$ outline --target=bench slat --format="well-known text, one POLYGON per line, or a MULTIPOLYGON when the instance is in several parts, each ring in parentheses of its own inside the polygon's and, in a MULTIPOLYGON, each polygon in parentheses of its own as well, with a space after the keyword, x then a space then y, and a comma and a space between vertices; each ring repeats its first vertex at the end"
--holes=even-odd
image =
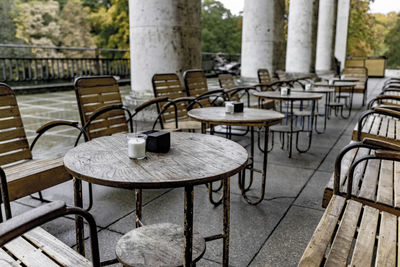
POLYGON ((1 248, 0 249, 0 266, 9 267, 19 267, 21 266, 20 261, 14 259, 1 248))
POLYGON ((351 263, 350 266, 371 266, 373 258, 374 248, 378 223, 379 214, 379 210, 373 208, 365 205, 361 224, 358 233, 358 237, 355 246, 351 263))
POLYGON ((382 212, 381 219, 381 223, 379 235, 377 253, 375 266, 396 266, 396 250, 397 228, 397 223, 396 216, 386 212, 382 212))
POLYGON ((400 207, 400 162, 395 162, 394 165, 394 205, 397 209, 398 208, 400 207))
POLYGON ((365 175, 363 181, 359 194, 359 197, 366 199, 370 199, 375 200, 376 192, 376 186, 370 186, 372 185, 376 185, 378 181, 379 173, 380 161, 378 160, 369 160, 368 163, 367 167, 365 171, 365 175))
POLYGON ((347 205, 341 222, 334 240, 325 266, 343 266, 347 263, 351 248, 352 243, 351 241, 353 238, 357 227, 358 219, 362 209, 362 204, 358 202, 352 201, 347 205))
POLYGON ((378 186, 377 199, 378 202, 386 204, 390 206, 393 206, 393 161, 382 160, 381 163, 380 174, 378 186))
POLYGON ((320 262, 324 259, 326 252, 328 246, 333 237, 333 234, 338 221, 340 215, 345 204, 345 199, 341 197, 333 196, 318 225, 316 230, 313 235, 301 259, 299 266, 320 266, 320 262))

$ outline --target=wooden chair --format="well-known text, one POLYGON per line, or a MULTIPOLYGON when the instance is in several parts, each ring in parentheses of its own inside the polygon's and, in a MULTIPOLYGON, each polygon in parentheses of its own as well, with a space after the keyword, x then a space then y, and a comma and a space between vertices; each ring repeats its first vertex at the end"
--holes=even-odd
POLYGON ((167 98, 165 102, 159 102, 157 105, 157 111, 161 114, 161 118, 160 123, 162 129, 173 129, 178 128, 182 130, 197 130, 201 129, 201 123, 191 120, 187 115, 187 106, 195 99, 186 97, 186 91, 182 88, 181 83, 178 77, 175 73, 166 73, 164 74, 155 74, 152 78, 153 91, 155 97, 165 97, 167 98), (175 108, 173 104, 169 104, 165 110, 166 105, 172 101, 175 103, 175 108), (177 112, 174 111, 176 106, 177 112))
POLYGON ((356 84, 356 85, 354 89, 354 93, 359 93, 363 94, 363 99, 362 103, 363 107, 365 105, 368 91, 368 72, 367 68, 363 67, 347 67, 343 70, 342 75, 343 77, 347 78, 351 77, 352 78, 358 78, 359 80, 356 84))
POLYGON ((10 219, 0 224, 0 266, 24 266, 28 267, 33 266, 88 266, 100 267, 100 262, 98 240, 96 224, 91 214, 81 209, 77 208, 67 207, 64 202, 56 201, 44 205, 10 219), (88 222, 90 233, 90 242, 91 246, 92 262, 87 259, 49 233, 38 226, 55 219, 69 214, 74 214, 84 218, 88 222))
MULTIPOLYGON (((10 201, 18 199, 51 187, 58 184, 68 181, 71 177, 66 171, 63 164, 63 158, 41 159, 33 159, 31 151, 39 138, 48 130, 57 126, 68 126, 73 127, 81 131, 82 129, 78 126, 78 122, 57 120, 50 122, 44 125, 37 130, 37 135, 29 148, 29 146, 15 95, 11 88, 5 84, 0 84, 0 117, 1 121, 0 126, 0 164, 4 169, 4 178, 7 182, 8 186, 10 201)), ((6 207, 6 214, 12 215, 9 207, 6 207)), ((40 199, 44 201, 40 193, 40 199)))

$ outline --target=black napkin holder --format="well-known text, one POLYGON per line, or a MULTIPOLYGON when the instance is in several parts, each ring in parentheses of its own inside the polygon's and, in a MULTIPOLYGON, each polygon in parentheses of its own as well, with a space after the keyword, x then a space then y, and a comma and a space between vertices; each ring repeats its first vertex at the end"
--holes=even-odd
POLYGON ((234 107, 234 111, 235 113, 239 113, 243 112, 244 108, 244 106, 243 102, 232 102, 232 103, 234 107))
POLYGON ((150 152, 159 153, 167 153, 170 149, 170 133, 168 132, 158 131, 154 130, 150 130, 150 131, 143 132, 143 134, 147 135, 146 144, 146 151, 150 152))

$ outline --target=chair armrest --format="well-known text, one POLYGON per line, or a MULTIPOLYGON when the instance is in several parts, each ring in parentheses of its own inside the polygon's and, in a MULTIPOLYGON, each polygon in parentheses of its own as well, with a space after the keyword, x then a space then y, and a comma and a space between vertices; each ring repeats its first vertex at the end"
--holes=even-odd
POLYGON ((79 125, 80 124, 76 121, 64 120, 57 120, 55 121, 51 121, 43 125, 39 128, 36 131, 37 134, 39 134, 43 133, 51 128, 58 126, 62 126, 60 125, 66 126, 70 126, 75 127, 79 125))
POLYGON ((380 114, 385 115, 392 116, 400 119, 400 112, 390 109, 378 107, 377 107, 373 109, 375 112, 380 114))
POLYGON ((139 112, 145 108, 153 104, 157 103, 164 102, 168 101, 168 97, 158 97, 149 100, 143 103, 135 108, 135 114, 139 112))
POLYGON ((392 109, 376 107, 376 108, 369 110, 364 111, 359 117, 357 124, 357 140, 360 141, 361 141, 362 122, 366 118, 370 115, 375 113, 378 114, 390 116, 400 119, 400 112, 392 109))
POLYGON ((32 151, 34 147, 34 146, 40 137, 48 130, 55 127, 60 126, 69 126, 74 128, 80 131, 79 136, 79 137, 83 134, 87 139, 87 135, 85 131, 79 124, 77 121, 63 120, 58 120, 54 121, 51 121, 43 125, 36 131, 37 135, 30 145, 30 150, 32 151))
POLYGON ((389 159, 387 160, 393 159, 391 160, 396 160, 400 161, 400 151, 384 150, 376 150, 375 153, 376 156, 380 158, 389 159))
POLYGON ((67 207, 65 203, 61 201, 55 201, 33 209, 29 211, 8 220, 0 224, 0 246, 2 246, 8 242, 37 227, 47 222, 66 215, 74 214, 84 218, 89 224, 92 259, 93 266, 100 267, 99 247, 98 244, 97 227, 93 216, 88 212, 80 208, 71 207, 67 207))
MULTIPOLYGON (((383 100, 391 100, 400 101, 400 96, 387 95, 381 94, 382 95, 378 95, 367 104, 367 108, 370 109, 372 108, 374 103, 383 100)), ((399 105, 400 107, 400 103, 399 101, 399 105)))
POLYGON ((375 148, 378 149, 383 149, 396 151, 400 151, 400 146, 395 144, 380 140, 371 138, 364 138, 362 141, 362 143, 368 145, 377 147, 375 148))

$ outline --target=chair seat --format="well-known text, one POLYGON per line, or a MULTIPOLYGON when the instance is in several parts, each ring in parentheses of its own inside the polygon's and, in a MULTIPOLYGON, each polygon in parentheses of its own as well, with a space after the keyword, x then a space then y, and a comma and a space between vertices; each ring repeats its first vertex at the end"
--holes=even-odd
MULTIPOLYGON (((182 266, 184 257, 184 229, 178 225, 167 223, 160 223, 162 224, 157 224, 140 227, 133 230, 124 235, 118 242, 116 248, 116 255, 118 260, 125 266, 182 266)), ((193 242, 192 259, 194 263, 201 258, 205 251, 205 241, 198 232, 193 232, 193 242)))
POLYGON ((49 159, 31 160, 8 167, 4 168, 5 173, 7 178, 10 201, 23 197, 48 188, 66 181, 70 180, 71 176, 67 172, 64 167, 63 158, 58 158, 54 159, 49 159))
POLYGON ((334 195, 331 200, 320 221, 302 257, 298 266, 304 267, 319 266, 396 266, 396 258, 398 253, 399 247, 398 231, 399 227, 399 217, 395 215, 377 209, 353 200, 346 200, 340 196, 334 195))
POLYGON ((270 131, 273 132, 282 132, 286 133, 295 132, 299 132, 302 130, 299 127, 293 126, 293 130, 291 132, 290 125, 276 125, 271 127, 270 126, 270 131))
POLYGON ((78 266, 87 267, 92 266, 92 263, 87 259, 49 233, 39 227, 37 227, 23 235, 23 237, 19 237, 5 244, 3 248, 0 248, 0 266, 21 266, 22 262, 26 267, 32 266, 67 266, 71 267, 78 266))
MULTIPOLYGON (((192 130, 190 129, 196 130, 200 130, 201 128, 201 123, 197 121, 189 120, 182 120, 178 121, 178 129, 183 130, 192 130)), ((166 122, 168 123, 163 123, 164 128, 169 129, 176 129, 176 125, 175 122, 166 122)))

